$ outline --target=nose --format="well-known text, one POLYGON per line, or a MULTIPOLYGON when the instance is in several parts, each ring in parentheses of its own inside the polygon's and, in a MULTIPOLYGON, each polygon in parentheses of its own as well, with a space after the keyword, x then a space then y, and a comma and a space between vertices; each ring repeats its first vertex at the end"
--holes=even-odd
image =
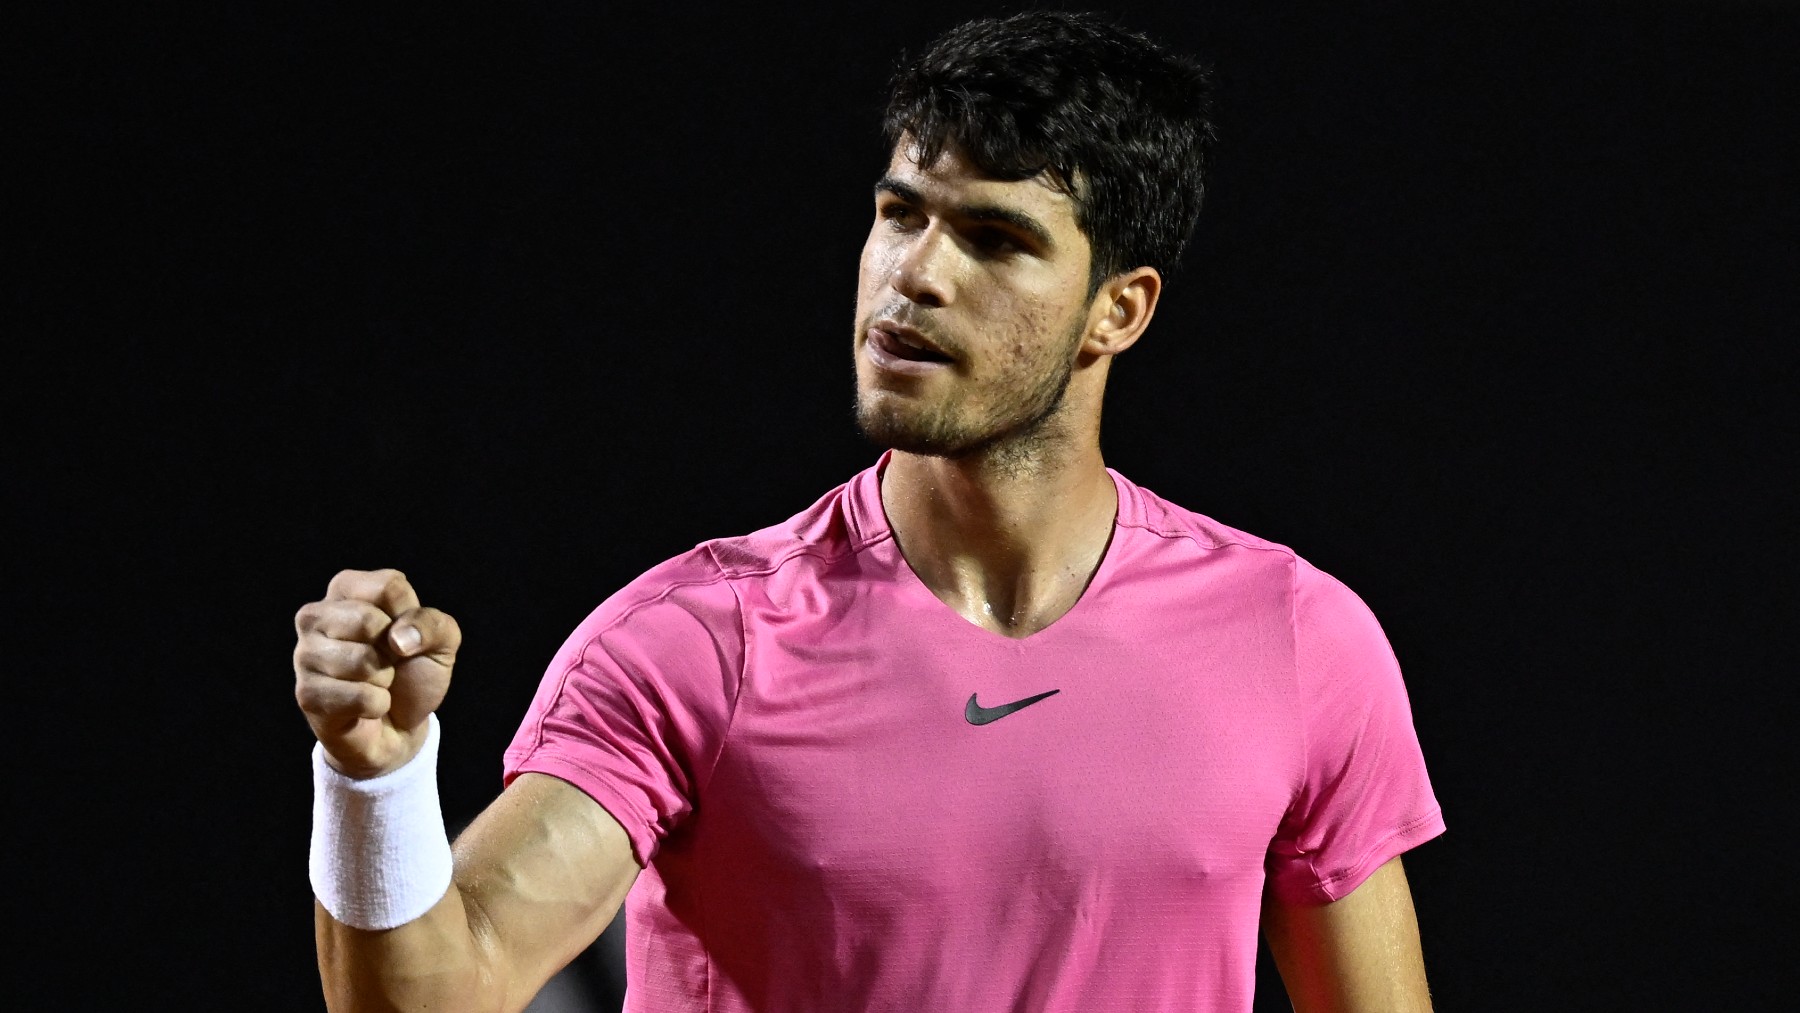
POLYGON ((953 298, 953 288, 950 281, 951 270, 947 258, 954 244, 937 222, 915 234, 896 261, 890 282, 894 290, 910 301, 929 307, 943 307, 953 298))

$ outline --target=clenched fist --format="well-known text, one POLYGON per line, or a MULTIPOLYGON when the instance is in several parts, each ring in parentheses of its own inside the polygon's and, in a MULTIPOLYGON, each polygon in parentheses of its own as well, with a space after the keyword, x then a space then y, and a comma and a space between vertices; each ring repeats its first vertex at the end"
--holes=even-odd
POLYGON ((324 599, 306 604, 296 613, 295 696, 333 767, 354 778, 370 778, 395 770, 411 759, 425 742, 428 716, 438 708, 446 693, 461 635, 455 619, 435 609, 421 607, 416 593, 401 572, 392 569, 373 571, 344 570, 333 577, 324 599))

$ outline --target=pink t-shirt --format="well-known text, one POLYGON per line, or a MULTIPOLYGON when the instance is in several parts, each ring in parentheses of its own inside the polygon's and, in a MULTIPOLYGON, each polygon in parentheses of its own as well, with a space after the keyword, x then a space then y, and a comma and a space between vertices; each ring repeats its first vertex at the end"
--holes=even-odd
POLYGON ((1249 1011, 1263 885, 1292 900, 1321 903, 1344 896, 1384 861, 1443 831, 1393 653, 1368 608, 1344 586, 1289 551, 1170 504, 1113 472, 1119 504, 1113 541, 1083 598, 1052 626, 1020 641, 979 629, 935 598, 903 561, 879 501, 879 471, 888 457, 785 523, 744 537, 708 542, 653 569, 600 605, 559 650, 506 757, 506 778, 538 771, 578 785, 619 820, 644 870, 627 900, 628 1011, 1022 1010, 1249 1011))

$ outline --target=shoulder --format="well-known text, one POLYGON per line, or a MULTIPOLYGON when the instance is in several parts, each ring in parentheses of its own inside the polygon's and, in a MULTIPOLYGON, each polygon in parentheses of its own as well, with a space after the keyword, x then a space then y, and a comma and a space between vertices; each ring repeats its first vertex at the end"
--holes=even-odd
POLYGON ((1133 529, 1147 536, 1196 553, 1240 556, 1261 566, 1291 573, 1303 563, 1297 553, 1286 545, 1252 534, 1170 501, 1112 471, 1120 493, 1117 525, 1122 528, 1133 529))
POLYGON ((1319 609, 1367 612, 1361 600, 1340 580, 1310 562, 1287 544, 1261 537, 1170 501, 1114 472, 1120 489, 1119 526, 1138 531, 1177 550, 1212 559, 1228 558, 1236 564, 1231 571, 1240 576, 1254 575, 1285 590, 1296 614, 1319 609))
POLYGON ((860 486, 873 480, 868 471, 825 493, 812 505, 782 522, 743 535, 709 540, 696 547, 695 552, 705 554, 721 579, 734 581, 753 580, 766 577, 786 568, 828 565, 888 536, 884 523, 871 524, 863 515, 868 505, 857 502, 868 497, 860 486))
POLYGON ((855 485, 860 476, 831 490, 807 508, 781 522, 746 534, 703 541, 686 552, 655 565, 605 600, 581 626, 590 637, 624 626, 654 625, 686 616, 712 628, 724 623, 734 630, 739 626, 740 597, 747 585, 766 585, 789 575, 816 574, 873 542, 889 537, 884 529, 875 529, 858 516, 855 485))

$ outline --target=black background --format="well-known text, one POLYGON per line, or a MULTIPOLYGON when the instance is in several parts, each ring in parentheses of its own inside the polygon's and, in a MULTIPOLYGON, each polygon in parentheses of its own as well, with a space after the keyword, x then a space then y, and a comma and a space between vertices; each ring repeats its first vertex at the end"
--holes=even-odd
MULTIPOLYGON (((561 4, 492 11, 255 4, 23 19, 10 44, 8 244, 24 263, 7 285, 11 631, 6 668, 15 754, 9 856, 24 1001, 33 1008, 318 1009, 306 875, 309 734, 291 699, 291 614, 341 567, 398 566, 466 628, 441 769, 446 816, 464 822, 499 789, 499 758, 553 649, 588 609, 647 567, 704 539, 778 522, 875 458, 849 425, 852 284, 881 150, 875 120, 893 58, 990 4, 698 9, 561 4)), ((1190 255, 1146 338, 1115 370, 1104 438, 1108 463, 1171 500, 1297 549, 1370 602, 1398 651, 1449 832, 1407 858, 1440 1009, 1779 1009, 1792 992, 1788 708, 1795 606, 1790 528, 1800 196, 1794 157, 1800 17, 1776 3, 1218 3, 1127 11, 1125 22, 1217 63, 1222 81, 1221 159, 1190 255)))

